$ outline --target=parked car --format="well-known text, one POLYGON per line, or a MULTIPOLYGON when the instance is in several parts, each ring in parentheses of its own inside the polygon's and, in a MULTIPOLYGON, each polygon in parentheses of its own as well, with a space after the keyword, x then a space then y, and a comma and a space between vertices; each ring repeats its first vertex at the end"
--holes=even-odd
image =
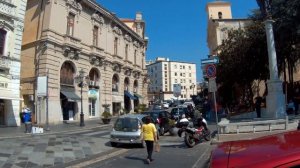
POLYGON ((143 114, 149 115, 155 120, 156 120, 159 125, 159 129, 158 131, 161 136, 165 134, 165 133, 169 131, 170 127, 169 122, 170 117, 171 117, 169 112, 161 110, 157 111, 151 111, 143 112, 143 114))
POLYGON ((154 104, 152 110, 162 110, 162 105, 160 104, 154 104))
MULTIPOLYGON (((110 134, 110 140, 111 146, 115 147, 118 144, 138 144, 142 147, 145 147, 145 142, 143 141, 143 137, 141 127, 142 129, 142 124, 145 122, 147 115, 143 114, 127 114, 129 115, 124 115, 119 117, 115 122, 112 130, 110 134)), ((158 131, 160 129, 159 125, 156 121, 152 119, 152 123, 154 123, 158 131)))
POLYGON ((171 110, 171 119, 176 120, 176 121, 181 119, 182 114, 186 114, 184 115, 189 116, 188 114, 188 110, 187 107, 180 106, 182 107, 176 107, 171 110))
POLYGON ((169 103, 167 102, 163 102, 163 104, 162 104, 164 109, 168 109, 169 107, 169 103))
POLYGON ((210 167, 213 168, 248 167, 262 168, 271 167, 283 168, 290 167, 295 168, 300 166, 300 131, 296 130, 263 137, 255 139, 249 140, 245 140, 226 142, 220 144, 212 151, 210 161, 210 167))
POLYGON ((182 104, 188 106, 188 105, 192 105, 193 108, 195 108, 195 106, 194 102, 190 101, 187 101, 182 104))

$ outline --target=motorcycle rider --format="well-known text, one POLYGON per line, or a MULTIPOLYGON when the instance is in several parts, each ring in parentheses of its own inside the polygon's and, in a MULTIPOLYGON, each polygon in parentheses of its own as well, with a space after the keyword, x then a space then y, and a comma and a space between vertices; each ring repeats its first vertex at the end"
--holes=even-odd
POLYGON ((198 127, 199 127, 203 126, 206 132, 207 130, 208 132, 207 124, 207 120, 206 122, 205 118, 201 117, 203 116, 201 114, 200 116, 197 120, 198 127))

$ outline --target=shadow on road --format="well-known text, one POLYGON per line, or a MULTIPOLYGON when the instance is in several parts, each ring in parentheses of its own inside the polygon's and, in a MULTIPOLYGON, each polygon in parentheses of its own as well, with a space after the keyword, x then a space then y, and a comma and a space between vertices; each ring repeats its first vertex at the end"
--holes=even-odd
POLYGON ((145 161, 147 160, 143 158, 128 156, 125 156, 124 158, 132 160, 138 160, 144 163, 145 164, 149 164, 145 161))

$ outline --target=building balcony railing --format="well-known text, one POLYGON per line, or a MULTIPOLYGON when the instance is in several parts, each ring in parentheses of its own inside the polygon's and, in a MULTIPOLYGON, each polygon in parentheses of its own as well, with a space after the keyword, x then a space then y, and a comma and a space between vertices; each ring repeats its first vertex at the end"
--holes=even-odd
POLYGON ((64 35, 64 44, 65 46, 69 46, 78 50, 81 51, 81 39, 76 38, 69 35, 64 35))
POLYGON ((10 69, 10 67, 12 63, 12 59, 10 57, 4 56, 0 56, 0 68, 10 69))
POLYGON ((11 0, 1 0, 0 3, 0 12, 8 16, 15 17, 16 15, 16 6, 12 4, 11 0))
POLYGON ((96 55, 97 56, 104 57, 104 49, 103 49, 99 47, 94 46, 90 46, 91 50, 91 52, 90 50, 91 55, 96 55))
POLYGON ((97 81, 89 81, 88 85, 90 86, 88 87, 95 87, 95 88, 99 87, 99 82, 97 81))

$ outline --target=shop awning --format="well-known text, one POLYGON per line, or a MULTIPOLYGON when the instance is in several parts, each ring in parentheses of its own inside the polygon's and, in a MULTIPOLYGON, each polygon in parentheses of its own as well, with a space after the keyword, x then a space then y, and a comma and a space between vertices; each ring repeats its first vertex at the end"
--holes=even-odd
POLYGON ((65 96, 67 97, 68 101, 74 101, 81 100, 81 98, 76 94, 74 93, 76 92, 73 92, 61 90, 61 93, 65 96))
POLYGON ((140 99, 141 99, 143 98, 144 97, 136 93, 133 94, 140 99))
POLYGON ((123 92, 126 93, 124 94, 130 98, 130 99, 135 100, 137 98, 129 92, 127 91, 123 92))

